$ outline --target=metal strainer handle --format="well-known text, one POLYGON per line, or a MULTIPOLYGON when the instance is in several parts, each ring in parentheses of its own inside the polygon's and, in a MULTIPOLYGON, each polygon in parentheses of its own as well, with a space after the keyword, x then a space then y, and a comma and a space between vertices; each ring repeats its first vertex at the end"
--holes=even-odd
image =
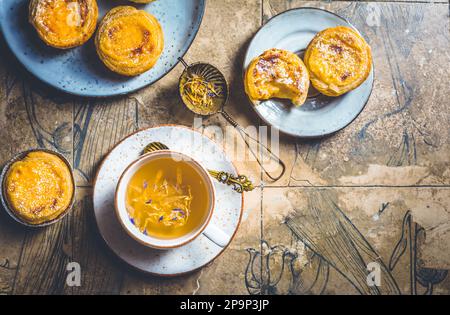
POLYGON ((237 130, 249 149, 252 154, 253 155, 264 172, 271 180, 276 181, 280 179, 284 174, 286 170, 286 166, 284 162, 267 147, 258 140, 249 135, 227 112, 221 110, 219 113, 237 130), (265 168, 258 155, 253 149, 250 143, 251 141, 255 142, 259 149, 258 151, 270 158, 270 160, 277 162, 281 168, 281 173, 277 176, 272 176, 270 172, 265 168))
MULTIPOLYGON (((228 172, 212 170, 208 169, 208 173, 214 178, 221 183, 225 184, 232 187, 236 192, 240 193, 252 191, 255 187, 253 185, 252 181, 248 179, 248 177, 244 175, 240 175, 234 176, 228 172)), ((164 144, 160 142, 152 142, 145 147, 142 153, 143 154, 164 150, 169 150, 169 148, 164 144)))

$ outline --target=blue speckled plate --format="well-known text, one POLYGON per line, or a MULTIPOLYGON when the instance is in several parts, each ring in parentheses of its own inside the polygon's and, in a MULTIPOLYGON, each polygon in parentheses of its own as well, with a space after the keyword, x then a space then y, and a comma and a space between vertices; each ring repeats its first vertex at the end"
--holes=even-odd
POLYGON ((132 78, 123 77, 112 72, 105 67, 96 54, 93 37, 83 46, 68 50, 59 50, 46 46, 39 38, 27 19, 29 0, 0 0, 0 24, 5 39, 12 51, 27 70, 43 81, 56 88, 75 95, 101 97, 126 94, 156 82, 171 70, 178 63, 178 57, 182 57, 186 53, 194 39, 199 29, 205 9, 205 0, 159 0, 153 3, 145 5, 134 4, 129 1, 107 0, 98 0, 99 10, 99 19, 103 17, 108 10, 119 5, 132 5, 145 10, 156 16, 162 25, 165 37, 165 48, 161 57, 153 69, 139 76, 132 78))
MULTIPOLYGON (((282 132, 294 136, 304 138, 313 138, 325 136, 336 132, 346 127, 358 116, 365 106, 370 96, 374 80, 373 68, 368 78, 359 88, 339 97, 327 97, 322 95, 314 98, 309 98, 303 106, 297 107, 292 106, 290 102, 275 99, 262 102, 254 108, 258 115, 268 124, 278 129, 282 132)), ((342 25, 354 28, 349 22, 335 14, 321 9, 313 8, 300 8, 287 11, 274 17, 260 29, 251 42, 247 51, 244 62, 244 73, 253 58, 258 56, 268 49, 273 48, 279 48, 295 52, 299 54, 305 49, 316 33, 327 28, 342 25)))

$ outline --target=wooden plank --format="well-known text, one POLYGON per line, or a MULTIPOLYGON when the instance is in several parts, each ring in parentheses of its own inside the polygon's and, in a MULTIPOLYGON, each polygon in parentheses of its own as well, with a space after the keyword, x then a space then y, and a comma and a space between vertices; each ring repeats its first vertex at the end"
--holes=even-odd
POLYGON ((71 255, 71 261, 79 264, 81 271, 81 286, 72 288, 66 287, 65 293, 72 294, 118 294, 120 289, 124 272, 128 267, 121 263, 117 257, 110 251, 99 233, 93 212, 92 195, 92 188, 78 188, 77 201, 74 207, 71 219, 71 236, 72 240, 71 255))
POLYGON ((115 99, 95 100, 81 102, 75 107, 74 116, 74 166, 76 170, 77 186, 91 186, 98 165, 102 159, 118 142, 131 133, 137 130, 137 110, 138 104, 136 100, 132 98, 123 97, 115 99))
MULTIPOLYGON (((112 267, 103 263, 111 259, 103 259, 102 252, 85 245, 92 240, 92 206, 86 201, 91 199, 90 192, 84 193, 70 214, 62 222, 40 231, 27 232, 21 256, 20 270, 17 274, 14 293, 60 294, 65 293, 111 293, 118 292, 117 278, 109 282, 107 275, 120 277, 120 272, 110 273, 112 267), (86 266, 84 276, 85 287, 71 288, 66 286, 67 264, 74 261, 86 266), (97 276, 102 274, 102 270, 106 280, 99 281, 97 276), (85 257, 89 257, 90 262, 86 263, 85 257)), ((32 136, 40 146, 55 148, 64 153, 72 160, 72 147, 74 147, 74 163, 77 173, 77 186, 90 185, 96 166, 102 157, 112 146, 126 135, 136 130, 136 103, 127 99, 97 102, 82 102, 75 98, 69 98, 78 102, 74 104, 64 96, 49 94, 24 86, 21 92, 32 136), (77 145, 71 144, 74 138, 77 145), (75 131, 72 136, 72 124, 75 131)), ((102 246, 98 241, 95 246, 102 246)))
MULTIPOLYGON (((118 293, 122 271, 117 268, 110 257, 103 255, 107 247, 100 240, 96 232, 96 227, 92 212, 92 190, 79 188, 76 205, 68 217, 58 224, 33 234, 26 240, 22 256, 22 267, 18 275, 15 293, 63 294, 94 293, 118 293), (82 279, 82 287, 66 287, 67 265, 70 261, 80 263, 82 279)), ((135 101, 123 98, 118 100, 90 102, 75 104, 73 112, 74 140, 74 166, 78 175, 76 179, 78 186, 86 186, 90 185, 97 166, 104 154, 108 152, 113 146, 125 136, 136 130, 136 106, 135 101)), ((30 101, 36 99, 29 96, 30 101)))
MULTIPOLYGON (((56 150, 64 154, 70 161, 72 156, 72 130, 71 126, 72 114, 72 102, 54 92, 31 81, 30 85, 6 75, 7 87, 6 93, 7 101, 2 103, 6 115, 2 122, 2 148, 8 148, 10 152, 2 152, 2 159, 6 160, 13 154, 31 148, 47 148, 56 150)), ((67 220, 44 230, 30 231, 17 226, 13 223, 4 221, 9 226, 2 230, 2 254, 6 243, 5 252, 13 256, 3 258, 7 260, 6 264, 15 271, 11 288, 11 293, 56 293, 61 292, 60 275, 66 260, 63 254, 63 247, 68 231, 67 220)))
MULTIPOLYGON (((13 74, 12 69, 8 68, 5 63, 1 63, 0 67, 0 157, 2 166, 13 154, 20 152, 20 147, 16 148, 11 144, 16 143, 20 146, 25 144, 20 142, 21 137, 14 133, 14 122, 9 118, 13 116, 23 116, 23 108, 18 109, 19 104, 17 93, 20 84, 17 77, 13 74)), ((0 222, 0 294, 8 294, 12 292, 16 272, 20 257, 21 250, 25 233, 9 219, 1 208, 0 222)), ((5 61, 9 56, 6 55, 6 47, 0 45, 1 53, 0 58, 5 61)), ((31 134, 30 130, 24 130, 24 137, 27 131, 31 134)))
POLYGON ((137 130, 137 111, 138 103, 134 98, 123 97, 107 100, 93 100, 80 103, 75 109, 74 118, 74 164, 77 175, 77 184, 80 188, 78 199, 71 218, 72 226, 71 234, 72 244, 72 260, 80 264, 82 275, 80 287, 75 287, 66 292, 76 294, 114 294, 119 292, 124 271, 124 267, 109 250, 99 234, 93 213, 92 196, 92 188, 94 176, 102 159, 116 144, 128 135, 137 130))

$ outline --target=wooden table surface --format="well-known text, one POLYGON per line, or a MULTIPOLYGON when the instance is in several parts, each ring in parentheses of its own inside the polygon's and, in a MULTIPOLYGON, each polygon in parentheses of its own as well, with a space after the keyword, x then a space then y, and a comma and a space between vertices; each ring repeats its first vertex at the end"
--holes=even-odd
MULTIPOLYGON (((261 124, 247 103, 242 86, 241 67, 245 50, 252 36, 272 16, 291 8, 306 6, 324 8, 348 18, 365 36, 372 48, 376 75, 374 90, 366 109, 349 127, 333 136, 320 140, 304 141, 282 136, 280 147, 282 159, 288 164, 288 171, 282 179, 274 183, 267 180, 255 162, 237 162, 240 171, 251 176, 261 186, 245 196, 245 215, 237 236, 223 255, 203 269, 189 275, 167 279, 144 275, 121 263, 109 250, 100 237, 93 216, 92 202, 93 176, 102 158, 119 140, 138 129, 167 123, 191 126, 195 117, 183 107, 177 96, 177 81, 183 67, 179 65, 159 83, 126 97, 110 99, 84 99, 61 94, 43 85, 22 70, 0 40, 0 160, 2 164, 19 151, 37 147, 55 149, 67 156, 76 170, 77 195, 74 209, 62 222, 42 230, 27 230, 16 225, 1 210, 0 217, 0 294, 260 294, 354 294, 437 294, 450 293, 450 278, 446 275, 450 266, 450 117, 449 112, 450 48, 449 1, 390 1, 208 0, 206 14, 198 36, 186 57, 187 62, 207 61, 220 66, 230 81, 232 94, 228 109, 243 126, 261 124), (66 286, 67 266, 72 261, 81 265, 81 287, 66 286), (380 265, 381 287, 368 286, 366 265, 375 261, 380 265)), ((204 125, 227 126, 223 118, 216 116, 202 121, 204 125)))

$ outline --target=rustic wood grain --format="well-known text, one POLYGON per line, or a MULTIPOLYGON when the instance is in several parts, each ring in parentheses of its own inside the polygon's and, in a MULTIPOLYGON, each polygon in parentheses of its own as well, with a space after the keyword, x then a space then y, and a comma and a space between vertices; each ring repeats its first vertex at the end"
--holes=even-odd
POLYGON ((88 186, 92 185, 96 170, 100 161, 118 142, 138 128, 137 117, 138 104, 136 100, 126 97, 109 100, 87 100, 77 105, 74 109, 74 167, 77 173, 77 186, 88 186))
MULTIPOLYGON (((46 148, 56 150, 72 161, 72 101, 64 96, 49 90, 25 74, 14 69, 21 69, 10 55, 7 49, 3 47, 2 56, 6 62, 1 65, 2 79, 1 116, 2 134, 1 138, 2 160, 5 161, 15 154, 30 148, 46 148)), ((44 231, 30 231, 16 225, 2 214, 1 221, 2 240, 0 253, 3 266, 0 271, 1 285, 3 292, 16 293, 30 293, 59 292, 65 284, 59 280, 65 261, 63 253, 63 245, 67 238, 67 220, 44 231)))
MULTIPOLYGON (((3 165, 10 157, 12 154, 20 152, 20 148, 15 149, 12 143, 20 143, 21 137, 14 133, 14 128, 15 123, 9 119, 15 116, 24 119, 24 108, 18 109, 20 105, 18 98, 18 86, 20 86, 17 77, 13 74, 12 70, 2 63, 0 66, 0 76, 1 80, 0 89, 0 122, 2 135, 0 139, 1 164, 3 165)), ((25 233, 7 217, 2 208, 0 216, 0 290, 0 294, 8 294, 12 292, 15 276, 17 272, 19 263, 21 250, 25 233)), ((31 137, 32 133, 28 129, 28 135, 30 140, 26 141, 25 139, 22 141, 24 146, 31 145, 35 143, 31 137)), ((1 45, 1 59, 7 58, 5 51, 6 47, 1 45)))
MULTIPOLYGON (((44 293, 61 293, 64 289, 65 270, 68 259, 65 249, 70 239, 69 221, 66 217, 62 222, 43 230, 27 232, 21 254, 21 259, 14 289, 14 293, 19 294, 44 293)), ((55 150, 64 154, 72 162, 72 102, 66 98, 59 98, 59 95, 51 92, 36 89, 24 84, 22 90, 23 100, 27 113, 28 123, 22 127, 27 126, 32 129, 34 138, 37 143, 37 147, 43 147, 55 150)))
POLYGON ((135 99, 127 97, 99 100, 87 100, 78 104, 74 110, 74 166, 76 173, 76 179, 79 190, 78 198, 71 217, 71 259, 80 264, 82 272, 82 286, 69 289, 69 293, 78 294, 115 294, 119 293, 124 272, 124 268, 108 249, 98 232, 93 213, 92 196, 92 187, 95 174, 104 156, 120 141, 128 135, 136 131, 138 127, 138 103, 135 99))
POLYGON ((92 188, 78 188, 77 199, 70 219, 72 240, 68 249, 70 251, 71 261, 79 263, 81 268, 81 287, 66 288, 65 293, 72 294, 119 294, 121 285, 124 274, 128 267, 121 263, 117 257, 110 251, 99 233, 95 220, 92 201, 92 188))

